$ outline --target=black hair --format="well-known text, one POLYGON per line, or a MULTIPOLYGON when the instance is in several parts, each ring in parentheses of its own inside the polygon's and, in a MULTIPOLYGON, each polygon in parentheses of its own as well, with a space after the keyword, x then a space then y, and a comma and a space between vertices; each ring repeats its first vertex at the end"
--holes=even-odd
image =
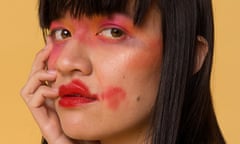
POLYGON ((70 12, 70 15, 74 18, 79 18, 83 15, 90 17, 94 15, 107 15, 115 13, 124 13, 129 15, 133 15, 130 13, 135 13, 133 14, 134 24, 139 26, 142 22, 144 18, 145 14, 149 9, 152 2, 153 1, 145 0, 137 0, 133 1, 130 5, 130 0, 39 0, 39 18, 40 26, 44 31, 43 30, 45 36, 46 35, 49 28, 52 21, 62 17, 67 13, 65 12, 70 12), (134 5, 134 9, 130 10, 131 5, 134 5))
POLYGON ((164 45, 163 64, 161 76, 160 88, 154 110, 154 115, 152 127, 152 132, 153 144, 161 143, 166 144, 173 144, 177 143, 190 144, 221 144, 225 143, 219 127, 217 121, 214 111, 210 89, 210 80, 212 64, 214 43, 214 27, 212 5, 211 0, 159 0, 159 5, 162 15, 163 33, 164 45), (194 74, 194 70, 196 53, 197 36, 203 36, 208 42, 208 52, 201 70, 194 74))
MULTIPOLYGON (((214 31, 212 5, 211 0, 39 0, 39 17, 40 25, 43 31, 48 29, 53 20, 63 17, 66 12, 70 12, 70 15, 75 18, 79 18, 83 15, 90 17, 94 15, 107 15, 118 12, 123 13, 132 14, 133 20, 135 25, 139 25, 143 23, 147 12, 154 6, 158 8, 161 13, 163 40, 164 47, 163 50, 163 57, 161 73, 161 79, 159 87, 159 91, 156 102, 152 110, 153 114, 149 138, 152 144, 225 144, 224 139, 219 128, 214 111, 210 89, 210 80, 213 56, 214 38, 214 31), (203 65, 197 73, 194 73, 194 69, 195 61, 197 36, 203 36, 208 42, 208 52, 203 65), (131 3, 131 13, 129 10, 129 3, 131 3)), ((44 139, 42 144, 48 143, 44 139)))

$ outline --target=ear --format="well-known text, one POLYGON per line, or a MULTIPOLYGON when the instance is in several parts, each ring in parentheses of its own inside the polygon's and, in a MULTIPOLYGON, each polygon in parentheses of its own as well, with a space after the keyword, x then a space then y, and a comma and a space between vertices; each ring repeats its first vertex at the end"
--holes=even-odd
POLYGON ((208 46, 208 41, 202 36, 198 35, 197 37, 196 48, 195 63, 193 74, 197 73, 202 67, 203 64, 205 60, 206 56, 208 52, 209 47, 208 46))

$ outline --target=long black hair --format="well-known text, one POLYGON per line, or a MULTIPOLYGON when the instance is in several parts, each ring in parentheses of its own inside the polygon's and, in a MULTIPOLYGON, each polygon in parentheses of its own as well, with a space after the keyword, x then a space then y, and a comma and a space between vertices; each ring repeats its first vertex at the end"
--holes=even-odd
MULTIPOLYGON (((48 30, 51 22, 56 19, 63 17, 66 12, 70 12, 71 16, 75 18, 81 17, 82 15, 90 17, 94 15, 108 15, 117 12, 131 14, 135 25, 137 26, 143 23, 147 13, 151 8, 156 7, 160 10, 162 22, 163 42, 164 46, 163 51, 163 57, 161 73, 161 79, 159 87, 159 91, 156 102, 152 110, 153 114, 149 137, 152 144, 223 144, 225 143, 217 122, 213 107, 210 89, 210 80, 213 56, 214 38, 214 31, 212 5, 211 0, 39 0, 39 17, 40 25, 44 33, 48 30), (197 36, 203 36, 208 42, 208 52, 203 65, 199 71, 194 74, 194 69, 196 53, 196 48, 197 36)), ((44 139, 42 144, 47 143, 44 139)))

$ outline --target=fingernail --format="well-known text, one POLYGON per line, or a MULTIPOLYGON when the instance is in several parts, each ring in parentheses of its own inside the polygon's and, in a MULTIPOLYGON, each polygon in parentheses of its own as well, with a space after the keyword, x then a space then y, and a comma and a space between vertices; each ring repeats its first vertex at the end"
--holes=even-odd
POLYGON ((56 75, 57 72, 54 70, 48 70, 47 73, 54 75, 56 75))

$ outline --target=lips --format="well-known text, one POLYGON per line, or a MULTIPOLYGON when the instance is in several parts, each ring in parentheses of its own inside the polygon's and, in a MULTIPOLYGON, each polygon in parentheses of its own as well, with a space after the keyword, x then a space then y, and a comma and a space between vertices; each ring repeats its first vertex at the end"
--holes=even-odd
POLYGON ((91 103, 97 101, 98 99, 97 95, 91 94, 89 90, 86 85, 84 85, 81 81, 77 80, 73 80, 72 82, 66 85, 64 85, 60 86, 59 91, 60 100, 59 101, 59 105, 63 107, 67 107, 68 108, 82 106, 80 105, 91 103))

